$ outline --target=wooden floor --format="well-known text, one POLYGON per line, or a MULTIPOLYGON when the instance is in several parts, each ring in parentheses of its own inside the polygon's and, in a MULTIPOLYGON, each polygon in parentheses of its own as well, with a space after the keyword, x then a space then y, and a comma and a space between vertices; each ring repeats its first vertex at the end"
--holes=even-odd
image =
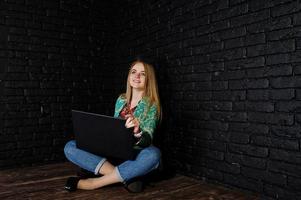
POLYGON ((0 200, 32 199, 57 200, 83 199, 114 200, 141 199, 145 200, 156 199, 165 200, 169 199, 173 200, 178 199, 220 200, 245 200, 258 199, 253 196, 237 191, 230 190, 222 187, 203 183, 197 180, 185 176, 177 175, 169 179, 160 181, 151 186, 147 186, 143 193, 136 194, 128 193, 121 184, 114 185, 92 191, 85 191, 81 190, 71 193, 64 190, 63 187, 67 177, 74 176, 77 169, 76 167, 69 163, 61 163, 42 166, 0 171, 0 200))

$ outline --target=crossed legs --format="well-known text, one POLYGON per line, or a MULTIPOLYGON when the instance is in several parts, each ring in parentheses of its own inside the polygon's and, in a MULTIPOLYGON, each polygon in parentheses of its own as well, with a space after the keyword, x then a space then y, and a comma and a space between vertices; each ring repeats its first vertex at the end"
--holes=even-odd
POLYGON ((137 156, 135 160, 129 160, 124 162, 116 167, 114 166, 104 158, 90 153, 77 148, 74 140, 68 142, 65 146, 64 151, 67 158, 72 162, 80 167, 92 172, 96 174, 102 174, 103 176, 95 178, 82 179, 78 182, 77 187, 79 189, 91 190, 105 186, 111 184, 121 182, 125 182, 133 178, 144 175, 154 169, 158 167, 160 159, 161 154, 159 149, 153 146, 148 147, 143 149, 137 156))
POLYGON ((111 184, 119 182, 121 182, 120 178, 116 171, 114 166, 110 163, 107 161, 105 161, 99 171, 99 174, 102 174, 103 176, 95 178, 81 179, 78 183, 77 187, 78 189, 91 190, 105 186, 111 184))

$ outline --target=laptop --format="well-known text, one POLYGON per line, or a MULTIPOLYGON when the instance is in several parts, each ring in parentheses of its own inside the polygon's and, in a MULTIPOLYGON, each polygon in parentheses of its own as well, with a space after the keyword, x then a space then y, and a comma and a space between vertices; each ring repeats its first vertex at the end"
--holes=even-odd
POLYGON ((72 116, 73 126, 75 137, 77 147, 81 149, 100 156, 102 157, 123 160, 134 160, 134 151, 133 147, 134 143, 134 138, 132 132, 132 130, 125 127, 125 120, 120 118, 116 118, 109 116, 86 112, 76 110, 72 110, 72 116))

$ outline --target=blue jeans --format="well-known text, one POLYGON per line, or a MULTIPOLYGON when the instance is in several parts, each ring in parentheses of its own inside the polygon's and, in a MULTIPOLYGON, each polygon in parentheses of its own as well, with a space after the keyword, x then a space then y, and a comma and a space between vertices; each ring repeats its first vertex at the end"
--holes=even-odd
MULTIPOLYGON (((153 146, 149 146, 141 150, 134 160, 128 160, 122 163, 115 168, 121 182, 126 182, 131 179, 140 176, 142 176, 155 169, 159 166, 161 154, 159 149, 153 146)), ((76 143, 73 139, 65 145, 64 151, 67 158, 69 160, 80 167, 94 173, 94 174, 98 174, 101 167, 106 160, 106 158, 96 155, 80 149, 76 147, 76 143)))

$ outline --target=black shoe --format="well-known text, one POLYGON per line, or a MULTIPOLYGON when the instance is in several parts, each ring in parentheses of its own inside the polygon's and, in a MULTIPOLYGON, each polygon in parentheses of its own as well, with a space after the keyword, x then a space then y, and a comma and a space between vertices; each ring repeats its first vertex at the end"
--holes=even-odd
POLYGON ((77 190, 77 186, 80 179, 79 177, 69 177, 66 182, 65 186, 65 190, 69 191, 70 192, 76 191, 77 190))
POLYGON ((124 187, 128 192, 133 193, 138 193, 142 192, 144 188, 144 184, 143 181, 139 180, 134 180, 136 181, 132 181, 124 184, 124 187))

